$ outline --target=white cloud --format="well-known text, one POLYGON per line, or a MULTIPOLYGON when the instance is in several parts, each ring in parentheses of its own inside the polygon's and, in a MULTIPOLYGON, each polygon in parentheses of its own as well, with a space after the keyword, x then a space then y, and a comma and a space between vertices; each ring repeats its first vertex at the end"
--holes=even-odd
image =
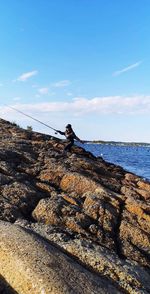
POLYGON ((59 81, 57 82, 52 84, 53 87, 60 88, 69 86, 71 83, 69 80, 61 80, 63 81, 59 81))
MULTIPOLYGON (((150 114, 150 96, 140 95, 135 95, 133 96, 115 96, 93 97, 89 99, 85 97, 77 97, 69 101, 57 101, 41 103, 23 104, 17 101, 11 106, 57 129, 64 129, 66 123, 71 123, 78 132, 77 135, 84 139, 86 135, 90 139, 99 139, 99 135, 102 140, 127 141, 150 142, 148 126, 148 119, 142 121, 140 115, 142 115, 148 118, 150 114), (86 134, 85 131, 89 130, 86 134)), ((0 106, 0 117, 7 120, 14 122, 25 128, 28 125, 32 125, 34 130, 49 134, 53 133, 52 130, 45 127, 25 116, 6 106, 0 106)), ((0 97, 3 102, 4 98, 0 97)))
POLYGON ((16 104, 16 108, 20 110, 28 113, 28 111, 32 112, 33 114, 38 112, 39 113, 45 113, 45 114, 49 112, 54 113, 61 113, 65 112, 66 115, 70 114, 76 116, 76 115, 80 116, 87 115, 91 113, 96 115, 103 114, 107 115, 116 114, 123 114, 127 115, 138 114, 150 114, 150 96, 139 96, 116 96, 100 97, 96 97, 89 99, 83 97, 79 97, 75 98, 68 102, 58 102, 60 101, 52 102, 41 103, 27 104, 16 104))
POLYGON ((33 76, 37 75, 39 73, 37 72, 39 71, 35 70, 30 72, 24 73, 17 78, 17 81, 23 81, 23 82, 27 80, 33 76))
POLYGON ((131 70, 139 66, 142 62, 143 61, 139 61, 131 65, 129 65, 129 66, 122 69, 114 72, 113 75, 113 76, 117 76, 122 74, 123 73, 131 70))
POLYGON ((48 94, 49 90, 46 86, 45 88, 42 88, 38 89, 38 91, 41 95, 45 95, 48 94))

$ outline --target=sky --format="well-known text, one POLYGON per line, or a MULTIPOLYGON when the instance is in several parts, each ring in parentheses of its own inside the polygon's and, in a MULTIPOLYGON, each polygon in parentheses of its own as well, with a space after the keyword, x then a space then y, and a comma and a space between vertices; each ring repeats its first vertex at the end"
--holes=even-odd
POLYGON ((53 135, 53 131, 8 107, 13 107, 55 128, 63 131, 68 123, 72 124, 74 130, 77 136, 84 140, 97 140, 135 142, 150 142, 150 45, 150 0, 144 0, 48 0, 6 0, 0 2, 0 118, 16 123, 22 127, 32 126, 33 130, 53 135))

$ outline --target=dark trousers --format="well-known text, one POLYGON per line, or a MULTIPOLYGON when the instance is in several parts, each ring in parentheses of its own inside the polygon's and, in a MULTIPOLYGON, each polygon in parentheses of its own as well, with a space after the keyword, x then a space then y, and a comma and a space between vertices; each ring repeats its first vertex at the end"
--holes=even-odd
POLYGON ((73 146, 74 142, 74 140, 68 140, 68 144, 65 146, 64 151, 72 152, 71 151, 71 147, 73 146))

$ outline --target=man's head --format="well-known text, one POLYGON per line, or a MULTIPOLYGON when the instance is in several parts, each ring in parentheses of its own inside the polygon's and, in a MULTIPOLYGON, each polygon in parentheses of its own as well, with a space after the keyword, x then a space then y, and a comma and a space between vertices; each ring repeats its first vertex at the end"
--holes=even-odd
POLYGON ((72 128, 71 124, 67 124, 66 127, 66 129, 71 129, 72 128))

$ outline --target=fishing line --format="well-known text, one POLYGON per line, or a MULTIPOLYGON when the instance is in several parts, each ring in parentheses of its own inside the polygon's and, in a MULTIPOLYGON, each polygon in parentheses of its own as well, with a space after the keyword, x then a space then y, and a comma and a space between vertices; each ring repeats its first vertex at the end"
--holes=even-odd
POLYGON ((21 113, 21 114, 34 120, 35 121, 36 121, 41 124, 57 132, 57 130, 52 127, 48 125, 33 117, 15 108, 6 104, 4 105, 7 106, 7 107, 16 111, 19 113, 21 113))

